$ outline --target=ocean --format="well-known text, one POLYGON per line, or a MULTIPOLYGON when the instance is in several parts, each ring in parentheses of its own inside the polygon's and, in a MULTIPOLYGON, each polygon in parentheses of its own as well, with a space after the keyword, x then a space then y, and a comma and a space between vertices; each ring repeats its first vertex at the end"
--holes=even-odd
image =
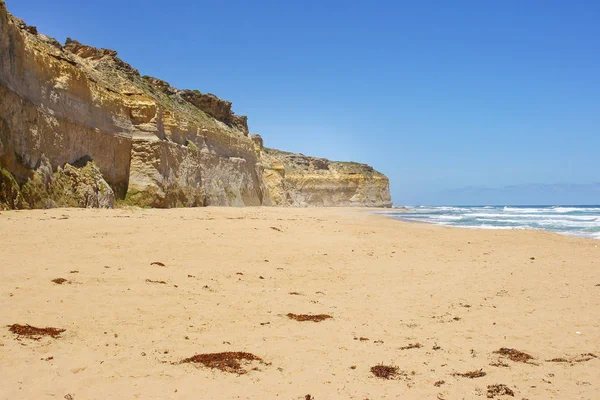
POLYGON ((549 231, 563 234, 600 239, 600 206, 446 206, 421 206, 407 207, 408 211, 389 211, 384 213, 400 220, 431 223, 441 225, 466 228, 481 229, 533 229, 549 231))

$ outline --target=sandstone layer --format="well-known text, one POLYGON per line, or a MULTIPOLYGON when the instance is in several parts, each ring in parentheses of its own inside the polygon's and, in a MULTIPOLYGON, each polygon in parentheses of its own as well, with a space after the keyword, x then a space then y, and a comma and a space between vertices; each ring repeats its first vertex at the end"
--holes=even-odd
POLYGON ((387 206, 391 205, 387 178, 370 167, 351 163, 339 163, 264 149, 258 136, 250 137, 247 117, 234 114, 231 102, 194 90, 180 90, 159 79, 141 75, 137 70, 119 58, 114 50, 94 48, 70 39, 63 45, 9 14, 4 3, 0 0, 0 168, 0 208, 34 208, 58 206, 109 207, 117 200, 132 205, 158 207, 277 205, 294 206, 387 206), (74 193, 81 193, 73 202, 65 199, 74 193), (36 187, 35 196, 28 188, 36 187))
POLYGON ((274 205, 287 206, 353 206, 390 207, 389 181, 387 177, 366 164, 350 162, 339 162, 276 150, 263 148, 261 155, 264 170, 263 177, 270 199, 274 205))

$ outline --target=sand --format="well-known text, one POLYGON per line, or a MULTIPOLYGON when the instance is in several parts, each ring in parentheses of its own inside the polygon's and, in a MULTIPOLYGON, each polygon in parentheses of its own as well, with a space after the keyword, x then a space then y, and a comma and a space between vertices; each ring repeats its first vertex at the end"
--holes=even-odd
MULTIPOLYGON (((355 209, 203 208, 163 210, 120 209, 114 210, 48 210, 0 212, 1 309, 0 314, 0 398, 5 399, 390 399, 455 399, 488 398, 488 385, 498 385, 498 393, 513 392, 515 399, 600 399, 600 344, 600 241, 532 231, 482 231, 407 223, 355 209), (197 354, 242 351, 262 360, 241 360, 238 369, 222 364, 179 363, 197 354), (66 329, 60 335, 29 338, 9 331, 10 324, 66 329), (287 315, 331 315, 319 322, 291 320, 287 315), (375 377, 370 368, 380 365, 375 371, 392 371, 391 380, 375 377), (533 357, 513 357, 515 349, 533 357), (507 355, 493 353, 505 347, 507 355)), ((496 398, 514 398, 489 391, 496 398)))

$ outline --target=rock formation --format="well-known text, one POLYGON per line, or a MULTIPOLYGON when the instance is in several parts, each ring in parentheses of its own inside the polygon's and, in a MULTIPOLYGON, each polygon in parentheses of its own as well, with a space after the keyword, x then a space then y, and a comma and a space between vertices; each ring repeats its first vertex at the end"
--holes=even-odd
MULTIPOLYGON (((280 151, 274 149, 262 148, 261 159, 264 171, 263 176, 268 195, 273 205, 286 206, 352 206, 391 207, 388 178, 367 165, 351 162, 338 162, 280 151)), ((262 140, 253 135, 254 140, 262 145, 262 140)))
POLYGON ((195 90, 180 90, 159 79, 140 75, 138 71, 119 58, 115 50, 93 48, 68 38, 64 46, 7 13, 4 2, 0 0, 0 208, 34 208, 60 206, 112 207, 114 200, 133 205, 159 207, 222 205, 226 206, 267 205, 304 206, 316 205, 339 206, 391 206, 387 178, 366 165, 335 162, 265 149, 259 135, 249 135, 247 117, 235 115, 229 102, 195 90))

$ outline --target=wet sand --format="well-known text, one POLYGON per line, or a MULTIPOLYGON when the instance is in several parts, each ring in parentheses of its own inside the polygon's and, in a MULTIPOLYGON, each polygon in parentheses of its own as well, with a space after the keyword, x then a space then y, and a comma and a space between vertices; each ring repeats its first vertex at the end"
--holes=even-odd
POLYGON ((0 398, 5 399, 304 399, 477 399, 598 399, 600 385, 600 241, 532 231, 480 231, 401 222, 355 209, 204 208, 164 210, 47 210, 0 212, 0 297, 0 398), (27 337, 16 325, 64 329, 59 335, 27 337), (209 354, 230 352, 246 355, 237 361, 209 354))

